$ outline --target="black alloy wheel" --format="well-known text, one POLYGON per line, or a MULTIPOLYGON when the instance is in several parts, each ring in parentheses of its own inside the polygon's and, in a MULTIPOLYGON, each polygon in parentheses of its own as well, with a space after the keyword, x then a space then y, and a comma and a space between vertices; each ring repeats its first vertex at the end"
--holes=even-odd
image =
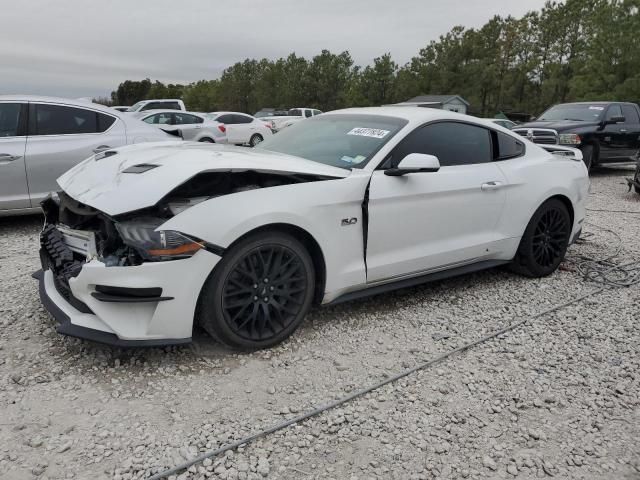
POLYGON ((559 209, 547 209, 541 217, 535 229, 532 242, 534 258, 537 264, 544 268, 548 268, 557 262, 562 259, 564 248, 566 248, 566 239, 569 232, 569 226, 565 215, 559 209))
POLYGON ((510 268, 517 273, 530 277, 541 277, 549 275, 556 270, 564 258, 569 244, 572 229, 570 213, 564 203, 557 199, 550 199, 537 209, 526 228, 515 257, 510 268))
POLYGON ((287 234, 273 232, 245 239, 225 254, 206 283, 201 296, 198 315, 200 323, 214 338, 232 347, 250 350, 272 346, 287 338, 302 322, 311 304, 314 290, 315 276, 312 259, 302 244, 287 234))
POLYGON ((285 247, 277 245, 261 246, 249 252, 240 260, 227 278, 223 287, 222 307, 225 319, 230 328, 239 336, 252 341, 261 341, 272 337, 284 330, 294 321, 300 308, 304 304, 307 279, 307 273, 300 258, 292 251, 285 247))

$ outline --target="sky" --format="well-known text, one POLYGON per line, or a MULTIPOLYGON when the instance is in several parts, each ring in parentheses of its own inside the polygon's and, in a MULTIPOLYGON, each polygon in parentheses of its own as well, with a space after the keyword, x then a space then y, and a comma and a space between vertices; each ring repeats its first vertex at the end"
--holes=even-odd
POLYGON ((324 49, 337 53, 348 49, 357 65, 368 65, 376 57, 390 51, 396 63, 404 64, 430 41, 449 31, 454 26, 479 27, 496 14, 519 17, 528 11, 540 9, 546 0, 147 0, 0 0, 0 94, 34 94, 70 97, 88 97, 107 96, 124 80, 156 79, 166 83, 188 83, 202 79, 216 79, 226 67, 246 58, 280 58, 292 52, 310 58, 324 49))

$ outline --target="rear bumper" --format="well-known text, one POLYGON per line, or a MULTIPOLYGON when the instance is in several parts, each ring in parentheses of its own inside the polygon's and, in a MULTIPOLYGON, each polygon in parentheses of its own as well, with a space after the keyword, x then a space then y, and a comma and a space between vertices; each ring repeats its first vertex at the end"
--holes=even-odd
POLYGON ((85 263, 76 277, 68 279, 68 292, 56 287, 54 274, 45 263, 42 270, 32 275, 39 281, 39 291, 42 304, 58 322, 57 331, 62 334, 120 347, 150 347, 190 343, 196 306, 202 286, 221 257, 203 250, 189 259, 161 262, 149 262, 138 266, 108 267, 96 260, 85 263))

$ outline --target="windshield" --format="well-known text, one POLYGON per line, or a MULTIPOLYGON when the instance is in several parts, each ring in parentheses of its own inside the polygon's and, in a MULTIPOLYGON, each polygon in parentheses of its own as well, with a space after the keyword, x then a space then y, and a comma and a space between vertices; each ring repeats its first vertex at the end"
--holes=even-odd
POLYGON ((125 111, 129 112, 133 112, 137 111, 139 107, 141 107, 144 103, 145 102, 141 101, 136 103, 132 106, 130 107, 125 111))
POLYGON ((537 120, 544 121, 554 121, 569 120, 574 121, 597 122, 599 121, 605 109, 605 105, 573 104, 566 104, 552 107, 541 115, 537 120))
POLYGON ((324 114, 293 125, 268 138, 255 148, 301 157, 312 161, 346 169, 363 168, 372 157, 403 127, 409 122, 403 119, 378 115, 350 114, 343 114, 331 115, 324 114))

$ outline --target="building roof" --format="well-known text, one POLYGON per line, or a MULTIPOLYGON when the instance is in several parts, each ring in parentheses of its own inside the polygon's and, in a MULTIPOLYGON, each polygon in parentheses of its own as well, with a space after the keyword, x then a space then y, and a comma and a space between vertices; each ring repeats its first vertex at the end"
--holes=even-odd
POLYGON ((467 106, 471 105, 465 99, 458 95, 422 95, 410 99, 402 103, 439 103, 443 104, 448 102, 454 99, 458 99, 467 106))

